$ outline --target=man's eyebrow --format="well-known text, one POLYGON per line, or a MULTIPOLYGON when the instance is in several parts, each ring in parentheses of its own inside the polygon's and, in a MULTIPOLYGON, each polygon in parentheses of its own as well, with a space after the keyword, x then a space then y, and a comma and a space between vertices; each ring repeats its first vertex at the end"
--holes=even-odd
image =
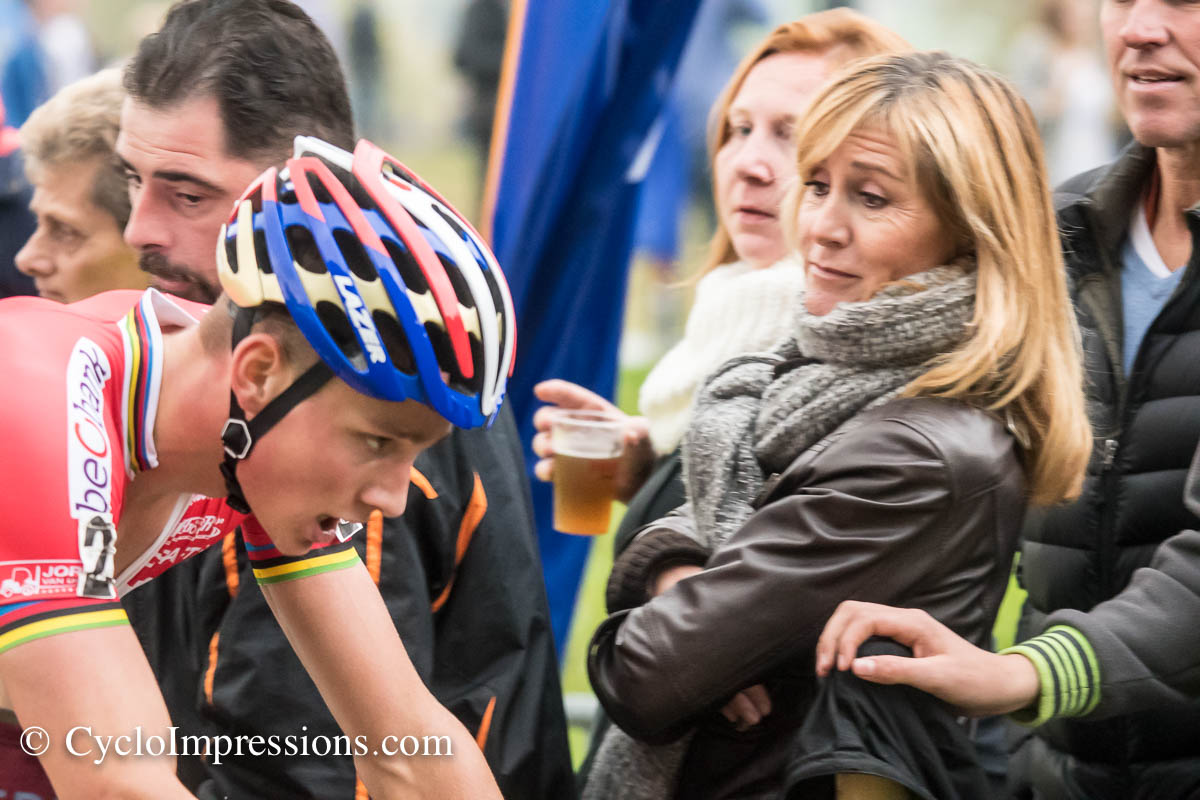
MULTIPOLYGON (((170 182, 184 182, 191 183, 211 193, 220 194, 225 193, 222 188, 213 183, 188 172, 167 170, 156 170, 150 175, 154 178, 170 182)), ((118 163, 123 170, 135 174, 139 174, 137 169, 122 157, 117 156, 118 163)))

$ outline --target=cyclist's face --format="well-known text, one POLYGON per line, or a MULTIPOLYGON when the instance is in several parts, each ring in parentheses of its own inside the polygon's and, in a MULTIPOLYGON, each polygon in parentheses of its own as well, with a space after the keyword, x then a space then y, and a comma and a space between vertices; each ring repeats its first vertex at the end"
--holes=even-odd
POLYGON ((237 471, 248 501, 278 549, 285 554, 303 554, 315 544, 332 541, 337 519, 364 522, 375 507, 388 516, 399 516, 405 510, 413 462, 418 454, 448 433, 451 427, 440 415, 418 401, 385 402, 359 394, 335 378, 310 398, 296 406, 259 443, 237 471))
POLYGON ((220 292, 216 269, 215 249, 219 231, 240 193, 268 166, 256 164, 226 155, 224 131, 217 102, 213 97, 198 96, 165 108, 155 108, 127 98, 124 104, 116 150, 126 170, 132 208, 124 239, 139 252, 141 268, 154 275, 157 288, 186 298, 211 303, 220 292))

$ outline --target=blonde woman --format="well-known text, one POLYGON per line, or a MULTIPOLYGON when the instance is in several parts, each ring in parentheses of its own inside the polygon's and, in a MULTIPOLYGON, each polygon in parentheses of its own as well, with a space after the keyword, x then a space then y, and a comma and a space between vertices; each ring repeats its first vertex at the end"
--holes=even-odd
MULTIPOLYGON (((829 76, 852 59, 911 49, 900 36, 857 12, 842 8, 812 14, 777 27, 742 61, 714 105, 710 117, 709 150, 712 156, 713 196, 718 220, 682 340, 663 357, 644 381, 638 402, 643 416, 626 418, 627 440, 620 500, 629 504, 616 539, 619 551, 637 528, 677 507, 683 499, 678 448, 690 417, 694 391, 704 377, 728 358, 769 347, 787 331, 789 299, 803 286, 802 266, 786 252, 779 205, 794 182, 794 121, 829 76)), ((553 379, 535 386, 537 397, 550 405, 535 416, 534 451, 542 458, 534 472, 544 481, 552 478, 553 453, 547 432, 553 406, 617 410, 608 401, 578 385, 553 379)))
POLYGON ((768 353, 731 359, 702 384, 683 450, 687 506, 644 530, 617 561, 608 592, 618 610, 595 633, 588 662, 593 687, 613 721, 639 741, 640 749, 606 742, 597 758, 631 777, 619 797, 642 797, 637 782, 644 775, 670 775, 672 797, 977 797, 987 790, 950 709, 908 690, 868 686, 842 674, 818 685, 813 675, 814 649, 823 624, 840 600, 857 599, 922 608, 974 643, 986 641, 1005 586, 1025 507, 1059 502, 1078 494, 1092 442, 1083 404, 1080 359, 1036 125, 1025 103, 1007 81, 966 61, 933 52, 875 58, 849 67, 820 93, 797 126, 800 181, 785 213, 807 285, 797 300, 789 339, 768 353))

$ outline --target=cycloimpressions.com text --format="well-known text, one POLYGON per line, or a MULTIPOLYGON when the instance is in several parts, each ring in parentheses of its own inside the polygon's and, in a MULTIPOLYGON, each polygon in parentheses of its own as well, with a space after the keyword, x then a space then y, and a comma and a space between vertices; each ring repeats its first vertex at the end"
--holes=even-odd
MULTIPOLYGON (((277 735, 184 735, 174 726, 161 733, 145 734, 139 726, 129 735, 96 734, 90 726, 76 726, 67 731, 63 742, 71 756, 91 759, 96 766, 113 756, 121 757, 200 756, 217 766, 227 757, 268 757, 385 756, 390 757, 453 756, 450 736, 385 736, 374 748, 365 736, 331 736, 306 734, 307 726, 302 726, 299 734, 277 735)), ((49 736, 42 728, 31 727, 22 732, 21 747, 31 755, 40 755, 50 747, 49 736)))

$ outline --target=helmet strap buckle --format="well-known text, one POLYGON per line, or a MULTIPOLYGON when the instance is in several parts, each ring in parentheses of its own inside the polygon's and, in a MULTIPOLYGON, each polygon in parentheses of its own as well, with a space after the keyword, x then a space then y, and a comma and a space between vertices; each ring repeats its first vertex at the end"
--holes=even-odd
POLYGON ((248 425, 245 420, 240 418, 230 417, 226 422, 221 435, 224 451, 228 457, 239 461, 245 459, 252 448, 253 442, 248 425))

